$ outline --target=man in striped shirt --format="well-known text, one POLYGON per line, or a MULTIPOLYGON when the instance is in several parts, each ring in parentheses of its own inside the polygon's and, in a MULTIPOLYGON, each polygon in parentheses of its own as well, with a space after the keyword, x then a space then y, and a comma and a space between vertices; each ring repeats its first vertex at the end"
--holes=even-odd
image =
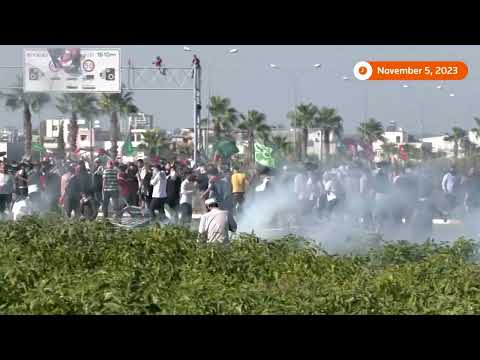
POLYGON ((114 168, 114 164, 112 160, 107 161, 107 167, 103 173, 103 204, 102 209, 104 218, 108 218, 108 210, 110 199, 112 199, 114 209, 116 216, 118 216, 119 206, 119 189, 117 176, 118 176, 117 170, 114 168))

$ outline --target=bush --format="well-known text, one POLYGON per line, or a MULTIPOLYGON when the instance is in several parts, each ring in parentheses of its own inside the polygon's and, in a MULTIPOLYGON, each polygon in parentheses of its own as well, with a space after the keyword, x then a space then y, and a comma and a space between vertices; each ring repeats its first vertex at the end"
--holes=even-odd
POLYGON ((129 232, 115 228, 107 222, 89 223, 70 221, 51 217, 45 219, 25 218, 18 222, 4 222, 0 225, 0 312, 4 314, 435 314, 465 314, 480 313, 480 268, 474 261, 478 249, 472 241, 460 238, 451 246, 429 242, 418 246, 404 242, 388 243, 360 256, 333 256, 293 236, 268 242, 251 235, 242 234, 228 246, 196 243, 196 234, 179 227, 153 227, 129 232))

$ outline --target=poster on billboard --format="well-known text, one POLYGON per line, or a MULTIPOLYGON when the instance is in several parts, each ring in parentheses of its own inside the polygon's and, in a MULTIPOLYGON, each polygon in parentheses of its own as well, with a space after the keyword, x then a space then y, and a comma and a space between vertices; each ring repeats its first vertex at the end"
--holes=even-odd
POLYGON ((98 92, 117 93, 121 91, 120 68, 120 49, 72 48, 43 48, 39 49, 24 49, 24 92, 59 92, 82 93, 98 92))

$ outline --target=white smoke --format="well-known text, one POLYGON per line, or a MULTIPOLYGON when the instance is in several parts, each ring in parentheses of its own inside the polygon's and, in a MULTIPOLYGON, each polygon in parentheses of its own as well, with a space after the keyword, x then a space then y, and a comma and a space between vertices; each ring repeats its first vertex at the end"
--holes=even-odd
MULTIPOLYGON (((296 216, 292 214, 300 214, 299 202, 295 198, 292 181, 283 186, 273 179, 271 188, 264 192, 257 192, 247 197, 241 214, 238 218, 238 232, 249 233, 254 233, 261 238, 266 239, 278 238, 285 235, 292 234, 300 236, 312 241, 319 245, 329 253, 347 253, 363 251, 378 244, 379 238, 386 241, 405 240, 417 242, 425 240, 415 238, 415 234, 409 226, 388 223, 379 234, 365 228, 357 216, 348 216, 349 212, 339 212, 328 219, 317 215, 314 210, 309 210, 302 214, 296 216)), ((439 242, 452 242, 462 236, 469 238, 477 238, 480 231, 480 225, 476 220, 480 212, 469 216, 465 221, 458 222, 451 218, 445 223, 442 218, 438 217, 434 221, 432 237, 439 242)), ((346 209, 361 209, 364 205, 361 198, 347 194, 345 202, 346 209)), ((389 194, 388 205, 403 201, 406 194, 402 193, 389 194)), ((375 211, 375 202, 371 201, 371 210, 375 211)))

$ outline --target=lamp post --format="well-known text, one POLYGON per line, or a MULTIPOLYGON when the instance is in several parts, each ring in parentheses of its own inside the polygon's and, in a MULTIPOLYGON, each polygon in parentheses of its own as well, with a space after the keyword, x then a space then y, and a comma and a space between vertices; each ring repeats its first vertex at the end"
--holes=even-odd
MULTIPOLYGON (((207 61, 206 65, 207 73, 206 77, 207 81, 208 93, 208 98, 212 97, 213 79, 212 81, 213 75, 212 71, 214 63, 207 61)), ((208 139, 209 125, 211 114, 208 110, 207 125, 206 134, 204 143, 203 147, 206 152, 208 148, 208 139)), ((196 153, 197 147, 198 137, 198 133, 202 134, 201 133, 201 129, 193 129, 196 137, 194 140, 195 153, 196 153)), ((230 56, 236 54, 240 51, 238 48, 233 48, 226 51, 225 55, 230 56)), ((187 52, 191 52, 202 53, 187 46, 184 46, 183 51, 187 52)), ((198 125, 200 128, 199 124, 198 125)))
POLYGON ((269 66, 270 69, 282 72, 286 74, 291 82, 292 86, 293 93, 294 119, 294 139, 295 157, 297 160, 297 143, 296 139, 297 135, 297 116, 298 94, 298 90, 299 84, 303 76, 313 71, 318 70, 322 68, 322 64, 317 63, 312 66, 313 68, 304 69, 299 71, 299 70, 285 68, 273 63, 270 63, 269 66))

